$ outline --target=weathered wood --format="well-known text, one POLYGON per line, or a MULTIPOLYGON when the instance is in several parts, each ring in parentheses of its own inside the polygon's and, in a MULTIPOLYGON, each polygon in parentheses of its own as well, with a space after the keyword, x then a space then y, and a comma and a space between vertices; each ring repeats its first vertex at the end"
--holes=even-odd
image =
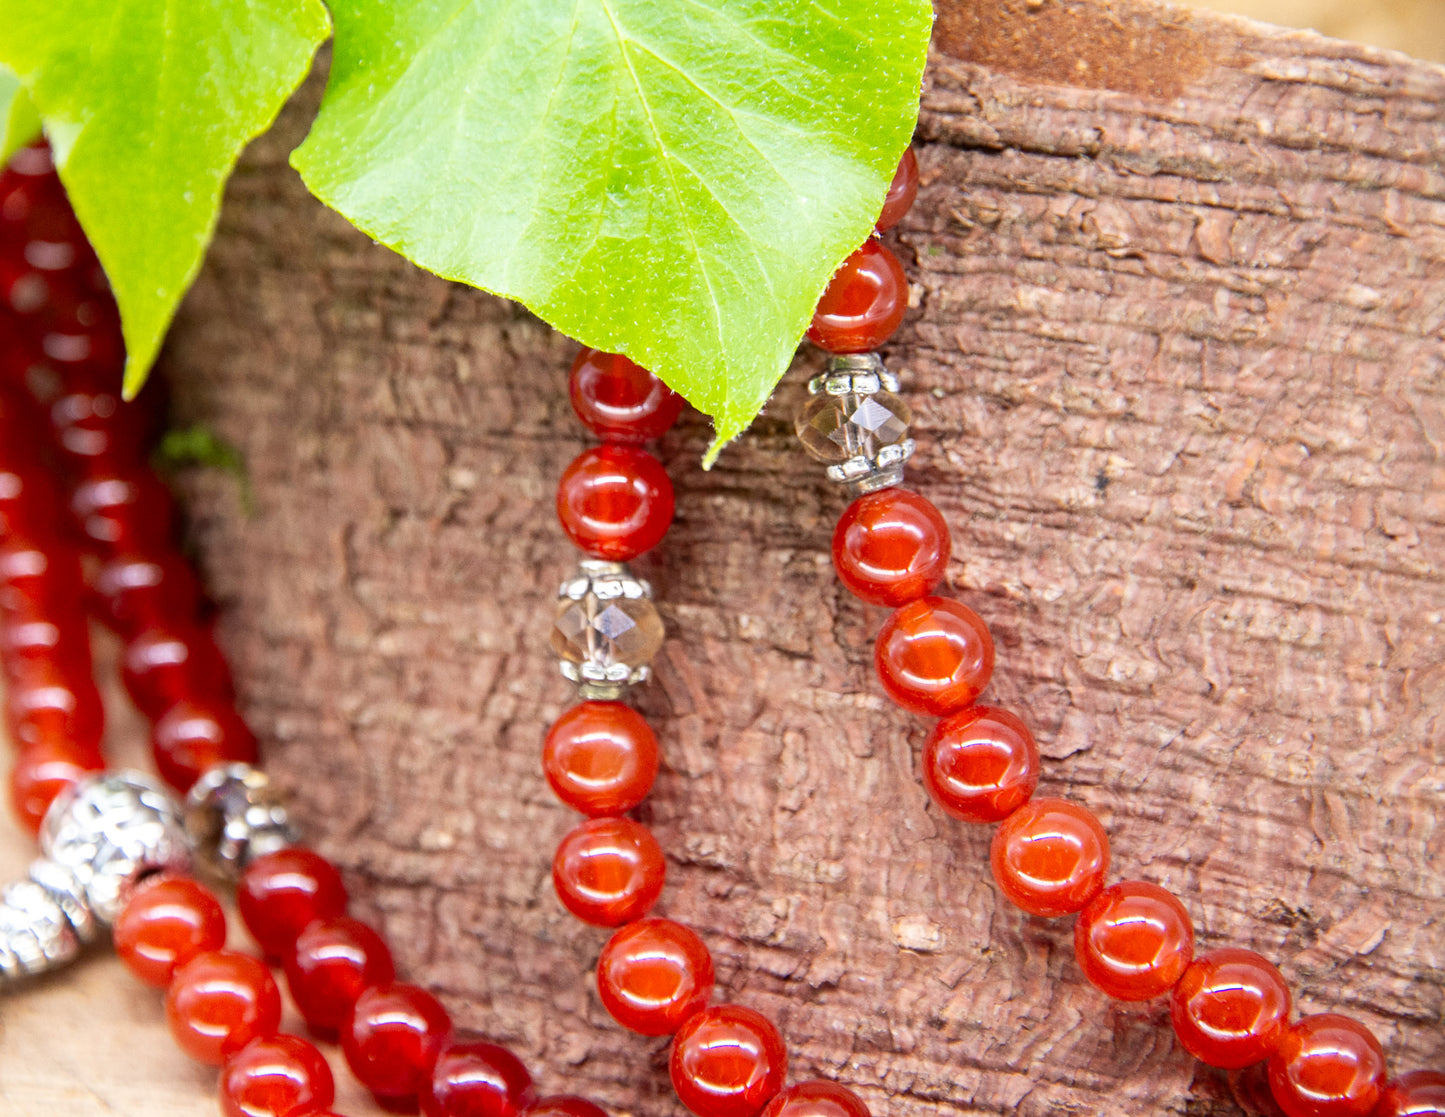
MULTIPOLYGON (((1161 881, 1187 900, 1203 945, 1246 943, 1280 960, 1304 1011, 1342 1009, 1374 1026, 1400 1069, 1445 1061, 1445 884, 1432 866, 1445 852, 1445 637, 1445 70, 1364 48, 1121 0, 964 0, 942 5, 920 127, 924 190, 897 237, 916 285, 916 308, 889 354, 918 416, 913 484, 937 501, 957 534, 951 585, 992 624, 1001 653, 991 699, 1028 717, 1048 758, 1044 789, 1087 802, 1110 826, 1117 874, 1161 881)), ((537 771, 540 735, 568 698, 546 646, 552 592, 574 559, 550 514, 554 479, 584 443, 562 391, 571 345, 507 304, 424 277, 311 204, 284 161, 306 115, 296 111, 241 164, 214 251, 166 356, 182 412, 243 446, 257 508, 248 518, 225 477, 187 476, 192 535, 219 598, 244 705, 318 845, 345 865, 361 913, 383 925, 408 976, 440 991, 460 1021, 515 1046, 546 1090, 584 1092, 622 1113, 673 1114, 663 1043, 623 1034, 598 1006, 588 975, 604 936, 566 917, 550 892, 548 852, 574 819, 552 801, 537 771)), ((1226 1083, 1173 1046, 1163 1005, 1111 1006, 1077 975, 1067 925, 1025 919, 998 899, 985 869, 989 833, 940 816, 915 778, 924 723, 890 708, 871 677, 871 637, 883 614, 852 601, 831 579, 826 544, 843 499, 802 456, 790 434, 803 368, 711 474, 697 466, 707 432, 694 417, 661 447, 680 498, 673 534, 640 568, 658 587, 672 634, 641 706, 661 730, 666 766, 644 814, 671 855, 663 911, 698 927, 718 958, 720 995, 767 1010, 790 1037, 794 1079, 820 1074, 852 1084, 879 1113, 1235 1113, 1226 1083)), ((0 1098, 74 1097, 84 1064, 20 1065, 0 1039, 0 1098)), ((65 1111, 142 1113, 127 1094, 65 1111)))

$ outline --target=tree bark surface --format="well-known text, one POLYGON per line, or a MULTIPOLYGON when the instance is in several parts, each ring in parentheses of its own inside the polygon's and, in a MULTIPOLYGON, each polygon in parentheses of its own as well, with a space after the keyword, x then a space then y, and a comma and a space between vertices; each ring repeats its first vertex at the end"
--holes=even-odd
MULTIPOLYGON (((1363 47, 1125 0, 955 0, 941 4, 918 136, 923 190, 896 238, 913 283, 913 311, 887 354, 917 418, 909 484, 936 501, 955 533, 948 585, 992 626, 999 662, 987 698, 1029 721, 1046 760, 1041 791, 1086 803, 1110 830, 1114 879, 1151 879, 1177 892, 1193 915, 1200 948, 1245 944, 1279 961, 1302 1011, 1347 1011, 1374 1028, 1398 1070, 1445 1062, 1445 722, 1445 70, 1363 47)), ((200 472, 182 478, 191 527, 247 713, 312 842, 344 867, 358 913, 383 928, 405 976, 439 992, 460 1023, 513 1046, 546 1092, 585 1093, 619 1114, 674 1115, 663 1042, 626 1034, 600 1008, 590 974, 605 935, 570 918, 551 892, 550 851, 577 819, 553 800, 538 770, 544 729, 572 699, 547 645, 554 592, 576 561, 551 512, 555 479, 587 442, 565 399, 572 344, 511 304, 425 276, 312 203, 285 162, 312 106, 299 106, 246 156, 232 184, 213 253, 172 337, 165 362, 183 421, 204 423, 245 450, 255 510, 245 513, 233 479, 200 472)), ((1237 1113, 1229 1083, 1174 1044, 1165 1003, 1113 1004, 1081 979, 1068 921, 1025 918, 997 894, 986 867, 991 832, 941 815, 918 783, 918 752, 930 726, 887 702, 872 673, 872 639, 885 613, 852 600, 832 576, 828 539, 847 498, 800 452, 790 418, 819 356, 806 350, 761 420, 704 473, 705 422, 692 415, 659 448, 677 486, 678 518, 665 544, 634 566, 655 585, 670 635, 638 704, 660 732, 665 766, 642 814, 670 855, 661 912, 698 928, 718 962, 719 998, 761 1008, 788 1038, 792 1078, 833 1077, 858 1090, 876 1114, 1237 1113)), ((0 1098, 44 1098, 46 1069, 10 1053, 21 1012, 44 1015, 59 982, 6 1007, 0 1098)), ((154 1113, 89 1083, 68 1112, 154 1113)), ((113 1024, 67 1018, 67 1043, 113 1024)))

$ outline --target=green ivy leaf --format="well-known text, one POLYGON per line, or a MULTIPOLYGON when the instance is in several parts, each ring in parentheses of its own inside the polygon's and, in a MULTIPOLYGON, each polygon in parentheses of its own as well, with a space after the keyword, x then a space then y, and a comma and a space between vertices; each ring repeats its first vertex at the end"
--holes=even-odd
POLYGON ((178 303, 196 274, 216 221, 223 185, 245 143, 268 128, 287 98, 305 76, 313 54, 330 29, 321 0, 213 0, 207 3, 172 3, 167 0, 0 0, 0 61, 20 76, 39 110, 70 200, 108 275, 120 307, 128 353, 125 390, 132 396, 142 385, 178 303))
POLYGON ((40 134, 40 120, 28 95, 16 76, 8 70, 0 67, 0 163, 4 162, 17 150, 34 140, 40 134))
POLYGON ((370 235, 438 274, 519 300, 562 331, 590 345, 625 353, 654 371, 713 418, 722 442, 750 423, 782 374, 833 269, 867 236, 913 126, 932 16, 928 0, 621 0, 335 0, 336 45, 329 87, 313 131, 292 159, 313 192, 370 235))

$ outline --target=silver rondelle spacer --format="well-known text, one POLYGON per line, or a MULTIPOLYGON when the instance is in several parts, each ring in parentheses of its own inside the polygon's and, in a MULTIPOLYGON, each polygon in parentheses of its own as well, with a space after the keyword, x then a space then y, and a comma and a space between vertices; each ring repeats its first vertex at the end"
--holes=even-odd
POLYGON ((885 367, 881 357, 875 352, 859 354, 830 355, 826 362, 824 371, 810 378, 807 388, 810 395, 826 394, 835 396, 872 394, 879 391, 898 392, 899 379, 885 367))
POLYGON ((83 885, 71 870, 49 858, 38 858, 29 867, 29 879, 44 889, 62 909, 82 944, 91 944, 100 938, 102 929, 88 900, 83 885))
POLYGON ((217 765, 205 771, 188 792, 183 822, 198 862, 216 876, 235 881, 253 859, 297 843, 298 838, 278 789, 264 772, 243 762, 217 765))
POLYGON ((904 465, 912 456, 916 448, 915 439, 906 439, 900 443, 882 448, 872 459, 861 456, 853 458, 841 464, 827 467, 826 474, 831 480, 847 484, 852 492, 858 496, 901 484, 904 476, 904 465))
POLYGON ((70 871, 83 889, 88 905, 102 924, 110 925, 140 879, 159 871, 184 871, 190 864, 189 846, 177 804, 167 792, 148 777, 137 772, 128 771, 85 779, 55 799, 45 817, 40 832, 40 846, 46 857, 70 871))
POLYGON ((0 891, 0 980, 7 984, 63 966, 78 955, 82 946, 80 939, 61 906, 45 888, 31 880, 22 880, 10 884, 0 891))

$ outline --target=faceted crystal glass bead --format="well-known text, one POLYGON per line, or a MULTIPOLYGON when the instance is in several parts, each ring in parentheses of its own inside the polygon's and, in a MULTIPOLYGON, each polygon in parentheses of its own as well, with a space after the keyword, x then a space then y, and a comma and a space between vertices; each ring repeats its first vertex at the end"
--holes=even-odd
POLYGON ((795 420, 795 430, 808 453, 817 460, 829 464, 840 464, 854 458, 874 459, 885 447, 898 445, 905 441, 912 418, 911 410, 901 398, 885 389, 868 394, 850 393, 840 395, 822 394, 811 396, 800 410, 795 420))
POLYGON ((594 686, 598 692, 592 697, 614 697, 626 683, 640 681, 647 676, 647 666, 660 648, 665 631, 646 584, 630 576, 619 564, 584 563, 580 576, 562 585, 552 632, 552 647, 563 662, 563 674, 574 681, 594 686))

